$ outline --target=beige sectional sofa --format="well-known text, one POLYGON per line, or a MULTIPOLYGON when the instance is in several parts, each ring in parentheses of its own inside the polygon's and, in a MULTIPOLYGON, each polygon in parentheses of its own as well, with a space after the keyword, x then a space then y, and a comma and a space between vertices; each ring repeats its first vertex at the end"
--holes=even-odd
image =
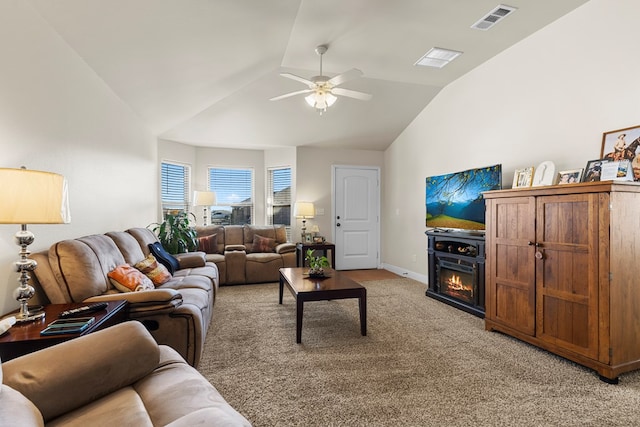
POLYGON ((227 285, 254 283, 274 282, 279 280, 279 269, 285 267, 296 267, 296 244, 287 241, 286 228, 281 225, 267 226, 243 225, 210 226, 197 226, 196 230, 199 242, 199 250, 205 252, 207 261, 215 263, 218 267, 220 284, 227 285))
POLYGON ((128 301, 128 318, 142 322, 159 344, 165 344, 173 348, 192 366, 197 366, 201 355, 204 341, 213 313, 213 307, 219 282, 217 264, 205 261, 205 253, 199 252, 177 255, 179 267, 167 282, 145 292, 122 292, 113 285, 108 276, 109 272, 126 263, 133 266, 149 256, 149 244, 157 242, 157 236, 147 228, 133 228, 123 232, 112 232, 61 241, 52 245, 49 250, 31 256, 39 263, 34 275, 51 303, 92 302, 124 299, 128 301))
POLYGON ((0 364, 0 425, 7 426, 186 426, 250 426, 249 421, 229 405, 213 386, 170 347, 158 345, 139 322, 127 322, 0 364))

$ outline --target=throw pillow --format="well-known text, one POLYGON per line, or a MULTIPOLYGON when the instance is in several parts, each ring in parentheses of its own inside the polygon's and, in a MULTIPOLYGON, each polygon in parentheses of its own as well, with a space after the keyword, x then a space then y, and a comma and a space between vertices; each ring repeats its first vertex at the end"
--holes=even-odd
POLYGON ((167 268, 172 275, 179 269, 179 263, 177 259, 172 255, 167 252, 163 247, 159 241, 148 245, 151 252, 157 260, 167 268))
POLYGON ((111 283, 119 290, 122 292, 126 292, 150 290, 154 289, 155 287, 152 281, 138 270, 128 264, 124 264, 116 267, 116 268, 107 274, 111 283))
POLYGON ((135 264, 135 268, 139 270, 148 277, 152 281, 155 286, 158 286, 165 283, 170 280, 172 276, 165 266, 158 262, 157 261, 153 254, 149 254, 145 259, 135 264))
POLYGON ((274 252, 275 244, 275 239, 265 237, 255 234, 253 241, 253 247, 252 252, 274 252))
POLYGON ((209 236, 198 237, 198 250, 204 252, 208 254, 218 254, 218 249, 217 234, 207 235, 209 236))

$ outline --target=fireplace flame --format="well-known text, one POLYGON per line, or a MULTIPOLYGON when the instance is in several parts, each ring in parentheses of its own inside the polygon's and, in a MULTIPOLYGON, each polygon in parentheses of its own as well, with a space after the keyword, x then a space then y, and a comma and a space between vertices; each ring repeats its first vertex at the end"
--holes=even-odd
POLYGON ((460 276, 456 275, 452 275, 447 281, 447 285, 448 284, 450 289, 454 290, 458 290, 460 291, 465 290, 465 287, 462 280, 461 280, 460 276))

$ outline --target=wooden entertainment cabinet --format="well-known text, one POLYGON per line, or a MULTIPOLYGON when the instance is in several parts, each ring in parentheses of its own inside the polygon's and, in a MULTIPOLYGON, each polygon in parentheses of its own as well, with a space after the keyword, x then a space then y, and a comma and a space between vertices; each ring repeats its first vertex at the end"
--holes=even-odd
POLYGON ((589 183, 492 191, 484 193, 487 211, 486 250, 485 328, 500 331, 595 370, 603 381, 617 383, 619 374, 640 368, 640 278, 638 264, 640 260, 640 184, 607 181, 589 183))

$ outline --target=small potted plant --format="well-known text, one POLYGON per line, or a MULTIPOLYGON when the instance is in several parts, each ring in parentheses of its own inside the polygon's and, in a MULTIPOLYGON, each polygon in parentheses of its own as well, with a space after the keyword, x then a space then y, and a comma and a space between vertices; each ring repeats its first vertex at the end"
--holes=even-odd
POLYGON ((327 256, 315 256, 313 249, 308 249, 306 253, 305 259, 309 264, 309 275, 313 277, 320 277, 324 276, 324 269, 330 266, 327 256))

